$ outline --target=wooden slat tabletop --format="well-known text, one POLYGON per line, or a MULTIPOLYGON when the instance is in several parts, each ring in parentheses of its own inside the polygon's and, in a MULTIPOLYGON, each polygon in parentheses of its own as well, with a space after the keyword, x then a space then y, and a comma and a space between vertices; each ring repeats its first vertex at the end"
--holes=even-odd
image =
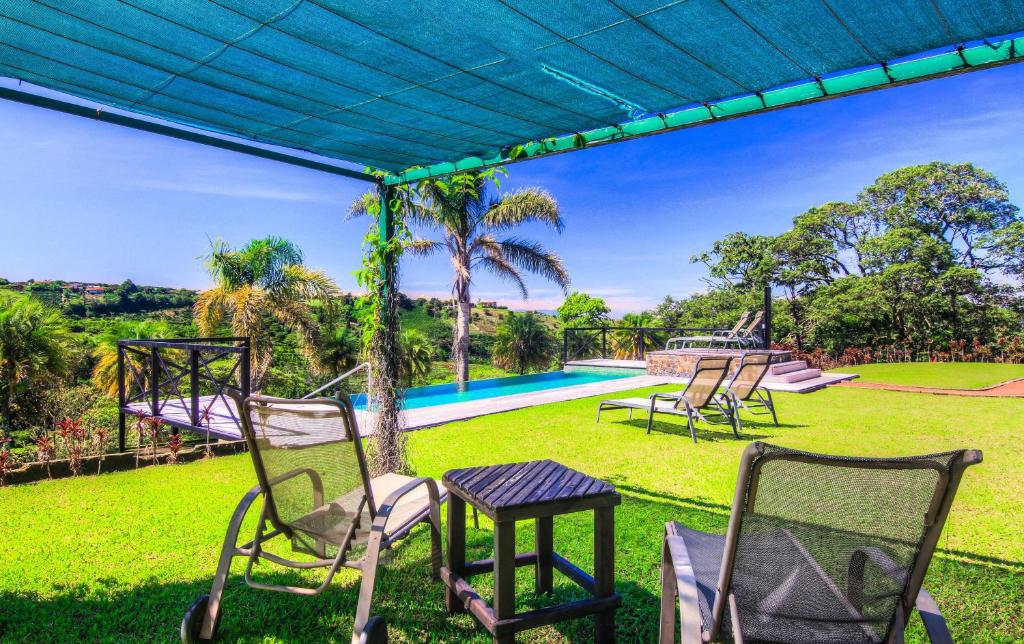
POLYGON ((562 513, 558 509, 570 512, 619 504, 620 497, 611 484, 584 474, 551 460, 540 460, 527 462, 455 469, 445 473, 442 482, 449 490, 494 519, 518 519, 562 513))

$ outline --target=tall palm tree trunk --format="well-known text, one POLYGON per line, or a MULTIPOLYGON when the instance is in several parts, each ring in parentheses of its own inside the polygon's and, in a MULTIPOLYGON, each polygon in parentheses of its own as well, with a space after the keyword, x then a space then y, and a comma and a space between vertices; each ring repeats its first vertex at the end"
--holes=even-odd
POLYGON ((452 352, 452 359, 454 363, 456 379, 456 384, 461 387, 469 380, 469 330, 472 306, 468 281, 459 279, 454 290, 457 311, 456 324, 454 332, 452 352))

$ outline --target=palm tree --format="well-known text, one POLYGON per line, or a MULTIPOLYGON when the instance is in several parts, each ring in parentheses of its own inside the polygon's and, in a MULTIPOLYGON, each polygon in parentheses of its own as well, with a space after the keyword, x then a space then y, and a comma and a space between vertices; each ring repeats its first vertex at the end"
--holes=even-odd
POLYGON ((339 376, 355 367, 360 357, 361 341, 358 332, 350 326, 347 320, 342 320, 333 327, 322 339, 322 347, 320 353, 320 363, 325 371, 332 376, 339 376))
POLYGON ((529 369, 543 369, 549 365, 556 350, 555 340, 534 313, 530 312, 519 314, 509 312, 496 331, 492 360, 497 367, 523 374, 529 369))
MULTIPOLYGON (((97 339, 97 345, 93 352, 93 356, 97 361, 92 370, 91 379, 96 388, 109 398, 118 396, 117 357, 118 359, 117 341, 123 339, 152 340, 170 337, 171 329, 167 323, 154 320, 135 321, 119 321, 107 328, 97 339)), ((149 374, 149 369, 142 368, 140 373, 144 379, 149 374)))
POLYGON ((615 359, 625 360, 640 359, 645 352, 659 348, 651 334, 642 334, 640 329, 653 326, 656 320, 649 312, 625 314, 618 326, 629 328, 613 332, 611 338, 615 359))
POLYGON ((251 338, 251 389, 261 391, 273 357, 273 342, 270 332, 270 322, 276 320, 297 334, 303 352, 313 368, 318 369, 320 365, 317 349, 320 339, 319 327, 313 307, 314 301, 331 310, 338 286, 324 272, 305 267, 300 249, 288 240, 273 236, 251 242, 237 251, 221 241, 214 242, 205 264, 215 286, 199 294, 193 311, 201 333, 212 336, 227 319, 234 335, 251 338))
POLYGON ((4 438, 9 437, 15 400, 19 391, 42 380, 66 375, 70 370, 70 339, 63 316, 58 310, 46 307, 37 300, 29 296, 18 296, 11 293, 0 292, 0 382, 3 388, 2 411, 0 418, 4 438))
MULTIPOLYGON (((453 290, 457 313, 452 352, 457 384, 465 384, 469 375, 469 331, 472 303, 470 289, 474 269, 483 269, 516 286, 525 300, 529 296, 522 272, 533 273, 549 279, 567 291, 570 279, 560 257, 548 251, 538 242, 504 234, 528 222, 539 222, 561 232, 564 226, 557 202, 550 194, 540 188, 526 188, 496 196, 488 195, 489 173, 470 173, 420 183, 414 198, 407 199, 403 206, 406 218, 410 223, 440 232, 439 240, 415 239, 408 244, 409 251, 424 256, 443 251, 449 255, 455 272, 453 290)), ((367 193, 351 206, 350 215, 364 215, 377 197, 375 193, 367 193)))
POLYGON ((411 386, 414 380, 425 377, 429 375, 434 354, 434 349, 426 335, 419 331, 411 329, 402 332, 399 338, 399 343, 401 351, 401 362, 400 373, 407 386, 411 386))

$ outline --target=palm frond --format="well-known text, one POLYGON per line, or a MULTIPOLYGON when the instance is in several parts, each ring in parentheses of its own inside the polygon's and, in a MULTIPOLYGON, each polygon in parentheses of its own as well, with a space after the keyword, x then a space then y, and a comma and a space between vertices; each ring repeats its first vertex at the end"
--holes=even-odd
POLYGON ((528 293, 526 285, 520 273, 502 257, 499 255, 487 255, 489 256, 480 257, 476 260, 479 266, 487 270, 500 279, 511 283, 517 287, 524 300, 528 299, 528 293))
POLYGON ((406 249, 414 255, 425 257, 445 248, 445 243, 436 241, 423 239, 413 239, 406 244, 406 249))
POLYGON ((540 243, 518 238, 508 238, 499 242, 501 255, 507 263, 531 273, 539 275, 555 283, 567 293, 570 283, 570 277, 567 269, 559 256, 546 250, 540 243))
POLYGON ((225 288, 215 287, 199 293, 195 302, 193 313, 200 332, 204 335, 213 335, 224 320, 229 293, 225 288))
POLYGON ((529 222, 540 222, 550 226, 560 233, 565 229, 557 201, 551 194, 541 188, 524 188, 504 195, 496 201, 492 202, 483 217, 484 223, 491 228, 501 230, 508 229, 529 222))

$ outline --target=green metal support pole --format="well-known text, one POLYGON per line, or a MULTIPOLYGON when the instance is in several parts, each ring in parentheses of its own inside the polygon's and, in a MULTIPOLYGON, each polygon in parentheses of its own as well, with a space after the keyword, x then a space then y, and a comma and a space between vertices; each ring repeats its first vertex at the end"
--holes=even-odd
MULTIPOLYGON (((381 204, 378 222, 378 232, 381 243, 385 244, 393 238, 395 227, 394 214, 390 202, 394 195, 394 188, 380 184, 379 191, 381 204)), ((394 275, 394 257, 389 254, 387 260, 382 267, 382 276, 385 290, 392 284, 394 275)), ((390 295, 386 292, 381 295, 386 297, 390 295)))

